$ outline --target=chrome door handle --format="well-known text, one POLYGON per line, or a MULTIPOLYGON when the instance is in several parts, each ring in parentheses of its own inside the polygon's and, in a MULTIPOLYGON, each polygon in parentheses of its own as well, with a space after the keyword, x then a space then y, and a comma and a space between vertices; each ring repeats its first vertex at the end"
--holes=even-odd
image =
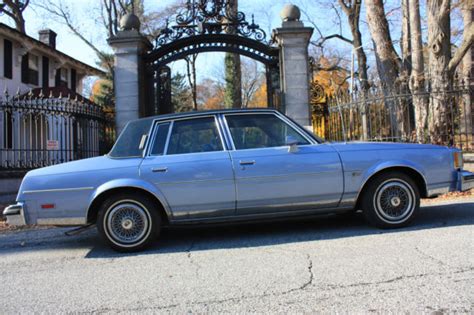
POLYGON ((160 167, 156 168, 152 168, 152 170, 151 168, 152 172, 167 172, 168 168, 166 167, 160 167))
POLYGON ((253 165, 255 164, 255 160, 250 160, 252 161, 239 161, 240 165, 253 165))

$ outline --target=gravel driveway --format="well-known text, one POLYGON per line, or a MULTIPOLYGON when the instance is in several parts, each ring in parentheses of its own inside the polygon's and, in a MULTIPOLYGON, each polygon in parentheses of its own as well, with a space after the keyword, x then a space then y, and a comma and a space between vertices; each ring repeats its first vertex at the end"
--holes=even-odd
POLYGON ((96 312, 100 313, 135 312, 169 312, 173 313, 196 312, 333 312, 337 311, 366 312, 440 311, 470 313, 474 311, 474 197, 459 201, 437 202, 423 207, 415 226, 406 229, 383 231, 366 226, 361 215, 343 216, 334 215, 296 221, 247 225, 164 230, 161 241, 148 251, 136 254, 117 254, 100 243, 95 228, 75 237, 64 236, 65 229, 30 230, 0 233, 0 313, 39 312, 96 312))

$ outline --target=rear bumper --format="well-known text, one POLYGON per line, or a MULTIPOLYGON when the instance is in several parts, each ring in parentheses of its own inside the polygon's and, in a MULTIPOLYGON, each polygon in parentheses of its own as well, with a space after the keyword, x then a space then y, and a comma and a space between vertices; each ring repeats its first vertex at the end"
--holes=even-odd
POLYGON ((467 171, 461 170, 459 171, 458 172, 458 182, 457 189, 460 191, 465 191, 474 188, 474 173, 467 171))
POLYGON ((20 202, 16 203, 18 204, 11 205, 5 208, 3 212, 3 214, 6 218, 9 225, 14 225, 18 226, 22 225, 26 225, 26 222, 24 208, 24 203, 20 202))

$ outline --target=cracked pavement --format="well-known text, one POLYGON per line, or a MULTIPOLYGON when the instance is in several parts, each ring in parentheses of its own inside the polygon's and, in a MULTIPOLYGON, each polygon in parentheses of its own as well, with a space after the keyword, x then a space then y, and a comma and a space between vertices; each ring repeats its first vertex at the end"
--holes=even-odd
POLYGON ((423 206, 417 221, 411 227, 397 230, 379 230, 366 225, 361 215, 331 215, 299 220, 240 225, 166 229, 153 247, 141 253, 129 254, 115 253, 101 243, 94 228, 71 238, 63 234, 70 229, 57 228, 0 233, 0 314, 70 312, 113 313, 256 312, 260 313, 277 312, 449 312, 473 313, 474 306, 474 197, 457 201, 442 201, 423 206))

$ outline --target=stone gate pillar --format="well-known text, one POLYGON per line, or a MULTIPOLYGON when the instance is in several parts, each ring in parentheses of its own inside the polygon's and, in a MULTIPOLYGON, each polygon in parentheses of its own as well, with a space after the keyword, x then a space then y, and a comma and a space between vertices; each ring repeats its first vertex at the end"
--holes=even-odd
POLYGON ((313 32, 313 27, 304 27, 304 25, 300 20, 300 11, 298 7, 287 3, 281 12, 282 26, 273 30, 273 37, 280 49, 280 67, 281 85, 283 96, 283 104, 282 109, 284 113, 309 130, 312 130, 311 125, 311 118, 309 101, 310 89, 309 83, 310 79, 310 72, 308 54, 308 45, 313 32))
POLYGON ((113 48, 115 56, 114 61, 114 77, 115 99, 115 118, 117 135, 121 132, 128 121, 145 116, 145 89, 144 79, 145 73, 142 58, 143 54, 150 50, 152 46, 148 39, 139 32, 140 26, 140 22, 137 16, 133 14, 126 14, 120 21, 121 30, 113 37, 108 39, 109 45, 113 48))

